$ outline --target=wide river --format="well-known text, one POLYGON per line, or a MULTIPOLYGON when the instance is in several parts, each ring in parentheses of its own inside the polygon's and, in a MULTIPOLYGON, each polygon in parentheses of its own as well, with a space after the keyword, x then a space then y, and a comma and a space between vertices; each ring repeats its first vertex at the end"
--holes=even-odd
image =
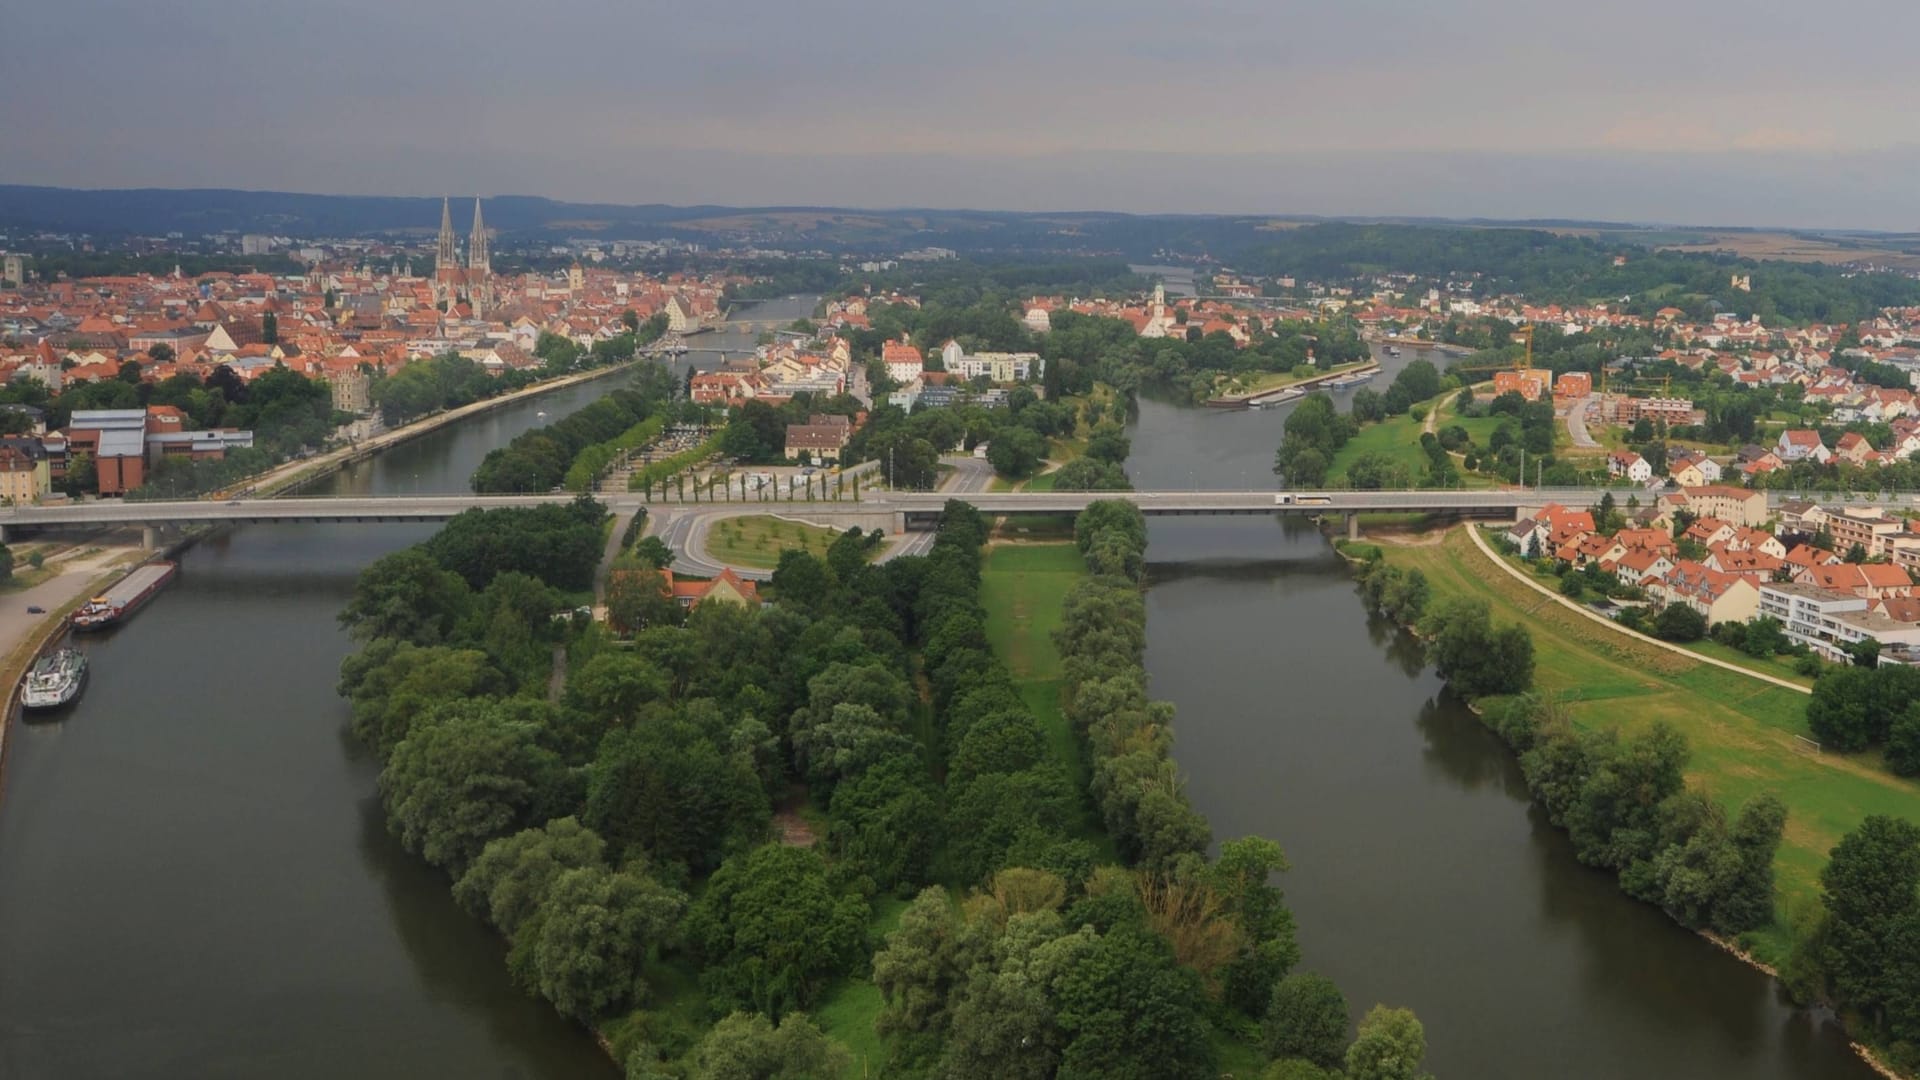
MULTIPOLYGON (((616 1073, 586 1034, 510 984, 497 938, 451 903, 443 876, 402 852, 383 827, 372 762, 345 734, 346 711, 332 687, 349 645, 334 619, 364 564, 427 535, 427 526, 249 526, 185 553, 181 578, 126 627, 89 643, 95 675, 83 702, 59 723, 18 726, 0 817, 0 1077, 609 1078, 616 1073)), ((1779 1004, 1766 980, 1621 896, 1608 878, 1575 865, 1563 841, 1529 809, 1510 756, 1447 697, 1402 636, 1363 615, 1342 567, 1317 535, 1264 520, 1155 522, 1148 655, 1156 693, 1180 705, 1178 756, 1219 836, 1259 833, 1281 840, 1295 864, 1284 883, 1299 918, 1307 965, 1336 977, 1355 1004, 1408 1004, 1427 1022, 1432 1064, 1442 1077, 1868 1077, 1831 1031, 1779 1004)), ((1130 467, 1141 486, 1264 486, 1284 411, 1219 414, 1144 403, 1130 467)), ((328 482, 339 492, 461 491, 485 451, 592 400, 611 379, 517 403, 402 446, 328 482)), ((811 311, 806 298, 763 305, 752 317, 787 320, 811 311)))
MULTIPOLYGON (((1176 755, 1194 801, 1221 839, 1256 834, 1280 841, 1294 867, 1281 880, 1299 924, 1305 966, 1335 978, 1357 1016, 1375 1002, 1411 1007, 1426 1025, 1430 1068, 1444 1080, 1469 1078, 1867 1080, 1875 1075, 1851 1052, 1835 1027, 1781 1002, 1771 980, 1621 893, 1611 875, 1578 865, 1565 838, 1531 806, 1514 756, 1444 689, 1409 636, 1363 610, 1344 564, 1312 527, 1294 519, 1162 518, 1150 524, 1147 662, 1154 696, 1176 704, 1176 755)), ((1129 473, 1138 488, 1267 488, 1287 409, 1235 412, 1178 408, 1146 399, 1134 428, 1129 473)), ((1384 358, 1389 373, 1415 357, 1384 358)))

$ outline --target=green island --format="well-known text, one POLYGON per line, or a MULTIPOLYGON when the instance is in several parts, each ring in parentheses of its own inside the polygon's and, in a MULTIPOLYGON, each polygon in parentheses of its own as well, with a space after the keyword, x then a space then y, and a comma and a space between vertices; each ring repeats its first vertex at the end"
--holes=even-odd
POLYGON ((818 555, 790 547, 779 555, 765 607, 716 591, 690 606, 638 604, 626 633, 564 615, 592 583, 607 512, 585 495, 566 506, 468 511, 424 544, 381 559, 364 572, 341 619, 362 646, 341 669, 354 734, 381 758, 380 792, 390 828, 407 849, 448 874, 457 901, 504 936, 513 979, 598 1035, 630 1077, 1021 1076, 1210 1077, 1220 1075, 1412 1077, 1425 1048, 1424 1030, 1409 1010, 1375 1007, 1352 1035, 1345 998, 1327 978, 1300 970, 1293 921, 1273 876, 1288 865, 1277 843, 1256 837, 1221 842, 1187 800, 1170 753, 1171 707, 1146 697, 1143 516, 1127 502, 1096 502, 1075 521, 1075 543, 987 545, 992 524, 963 502, 948 502, 930 554, 871 565, 865 538, 841 533, 818 555))

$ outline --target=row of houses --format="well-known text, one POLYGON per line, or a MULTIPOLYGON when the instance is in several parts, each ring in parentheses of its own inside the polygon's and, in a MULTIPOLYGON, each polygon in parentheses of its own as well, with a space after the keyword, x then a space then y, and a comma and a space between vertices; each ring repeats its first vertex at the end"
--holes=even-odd
POLYGON ((1869 638, 1899 649, 1920 649, 1920 597, 1914 578, 1920 571, 1920 534, 1878 508, 1825 510, 1809 502, 1783 507, 1780 534, 1763 527, 1765 499, 1758 493, 1709 488, 1685 490, 1638 512, 1629 526, 1607 533, 1598 529, 1592 512, 1552 504, 1506 530, 1512 548, 1529 557, 1549 556, 1579 569, 1592 568, 1642 591, 1654 606, 1682 604, 1700 613, 1710 625, 1769 617, 1780 621, 1789 637, 1828 659, 1844 660, 1849 646, 1869 638), (1873 543, 1874 562, 1848 561, 1806 539, 1824 530, 1841 550, 1873 543), (1679 509, 1695 515, 1675 537, 1673 530, 1679 509), (1683 541, 1696 557, 1682 555, 1683 541))

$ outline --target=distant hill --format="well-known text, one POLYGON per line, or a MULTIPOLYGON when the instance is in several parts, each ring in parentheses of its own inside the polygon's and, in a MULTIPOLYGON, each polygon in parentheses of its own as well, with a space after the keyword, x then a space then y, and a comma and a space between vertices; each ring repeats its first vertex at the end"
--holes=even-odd
MULTIPOLYGON (((1295 215, 1143 215, 1082 211, 1039 213, 913 209, 878 210, 799 206, 746 207, 571 203, 533 196, 503 195, 485 197, 486 222, 509 239, 535 240, 588 236, 609 240, 673 238, 716 246, 745 243, 848 254, 889 253, 928 245, 969 253, 1107 256, 1147 262, 1165 255, 1185 262, 1203 256, 1279 272, 1289 267, 1304 270, 1318 250, 1284 234, 1334 219, 1295 215)), ((89 190, 0 184, 0 230, 32 229, 114 236, 233 232, 308 237, 377 236, 426 240, 439 223, 439 198, 334 195, 216 189, 89 190)), ((1399 261, 1405 243, 1425 229, 1522 231, 1536 238, 1491 247, 1540 247, 1546 234, 1586 239, 1590 251, 1659 247, 1801 261, 1838 262, 1864 258, 1901 265, 1912 261, 1920 239, 1886 234, 1789 232, 1642 225, 1572 220, 1500 221, 1365 217, 1341 219, 1352 225, 1401 227, 1405 232, 1367 238, 1399 261)), ((454 222, 463 234, 470 221, 470 195, 455 199, 454 222)), ((1344 243, 1340 262, 1356 262, 1344 243)))
MULTIPOLYGON (((0 227, 24 227, 104 234, 162 235, 176 230, 190 235, 226 231, 307 236, 348 236, 437 229, 441 206, 438 198, 327 195, 218 189, 160 189, 88 190, 0 184, 0 227)), ((486 219, 496 228, 507 232, 543 231, 555 222, 580 221, 643 228, 730 211, 720 207, 621 206, 565 203, 533 196, 497 196, 485 198, 486 219)), ((454 216, 462 228, 471 215, 468 195, 454 216)))

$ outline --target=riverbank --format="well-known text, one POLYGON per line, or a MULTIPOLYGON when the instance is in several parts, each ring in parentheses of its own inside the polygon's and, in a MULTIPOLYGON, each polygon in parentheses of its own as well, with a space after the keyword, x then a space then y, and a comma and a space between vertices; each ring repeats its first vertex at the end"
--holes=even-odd
POLYGON ((639 359, 537 383, 514 391, 422 417, 368 439, 311 458, 285 463, 246 483, 259 498, 280 495, 338 471, 346 466, 468 418, 523 400, 631 369, 636 364, 650 361, 639 359))
POLYGON ((1389 564, 1425 573, 1436 600, 1462 595, 1487 601, 1496 623, 1518 623, 1530 632, 1535 646, 1537 690, 1558 696, 1576 724, 1636 731, 1662 719, 1686 735, 1693 752, 1688 779, 1731 810, 1760 791, 1777 793, 1787 805, 1790 819, 1775 862, 1777 902, 1774 924, 1742 941, 1761 963, 1779 964, 1792 944, 1784 913, 1819 900, 1818 874, 1834 844, 1870 813, 1920 819, 1920 789, 1890 774, 1867 756, 1812 755, 1800 747, 1806 697, 1799 687, 1771 685, 1755 672, 1719 668, 1704 658, 1661 648, 1573 612, 1501 571, 1461 529, 1453 529, 1440 544, 1379 544, 1389 564))
POLYGON ((0 803, 6 794, 6 768, 15 725, 22 718, 18 692, 28 670, 53 642, 66 632, 68 616, 89 598, 97 595, 148 560, 138 558, 123 562, 138 549, 105 546, 97 557, 81 556, 50 578, 30 588, 6 597, 22 611, 30 606, 44 608, 47 614, 28 619, 14 617, 12 612, 0 617, 0 686, 4 686, 4 711, 0 711, 0 803))
POLYGON ((1381 367, 1377 361, 1367 360, 1338 365, 1324 374, 1295 378, 1289 374, 1279 374, 1268 376, 1258 381, 1255 386, 1240 394, 1216 396, 1205 401, 1206 406, 1212 408, 1246 408, 1261 403, 1261 399, 1289 389, 1306 391, 1325 383, 1361 372, 1374 373, 1381 367))

